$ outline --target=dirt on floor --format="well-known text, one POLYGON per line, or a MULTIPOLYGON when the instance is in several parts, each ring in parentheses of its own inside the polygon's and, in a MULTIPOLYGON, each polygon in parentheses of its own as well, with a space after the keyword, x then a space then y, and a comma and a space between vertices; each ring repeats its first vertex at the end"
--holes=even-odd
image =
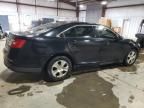
POLYGON ((74 80, 74 82, 67 86, 63 89, 62 93, 58 94, 57 97, 57 101, 61 104, 65 106, 67 107, 65 108, 119 108, 119 104, 118 100, 114 95, 112 91, 112 89, 113 85, 105 81, 96 74, 98 73, 86 73, 78 76, 76 76, 76 80, 74 80))

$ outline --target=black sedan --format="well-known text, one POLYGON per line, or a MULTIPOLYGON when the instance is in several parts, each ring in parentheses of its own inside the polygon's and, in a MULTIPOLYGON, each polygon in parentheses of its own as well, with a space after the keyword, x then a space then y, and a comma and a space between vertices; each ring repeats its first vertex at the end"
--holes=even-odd
POLYGON ((71 23, 64 23, 66 24, 56 23, 46 24, 32 29, 27 32, 19 33, 10 33, 7 39, 6 44, 4 50, 4 62, 7 67, 14 71, 19 72, 44 72, 45 76, 48 80, 55 81, 62 80, 69 76, 72 71, 73 70, 80 66, 98 66, 107 64, 118 63, 122 63, 125 65, 130 65, 134 64, 137 58, 139 50, 138 45, 133 41, 128 39, 124 39, 119 35, 108 28, 104 26, 96 24, 75 22, 71 23))

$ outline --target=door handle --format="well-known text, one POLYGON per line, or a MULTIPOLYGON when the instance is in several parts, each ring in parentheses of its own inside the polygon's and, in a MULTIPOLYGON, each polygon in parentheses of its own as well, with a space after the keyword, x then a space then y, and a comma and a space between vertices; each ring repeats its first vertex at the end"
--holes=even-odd
POLYGON ((73 43, 77 43, 77 40, 73 40, 73 43))
POLYGON ((76 45, 77 44, 77 40, 73 40, 72 43, 74 45, 76 45))

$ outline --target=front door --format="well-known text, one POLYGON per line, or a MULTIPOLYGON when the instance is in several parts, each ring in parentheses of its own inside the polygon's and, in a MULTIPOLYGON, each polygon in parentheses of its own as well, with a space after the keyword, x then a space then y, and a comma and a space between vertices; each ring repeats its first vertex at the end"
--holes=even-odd
POLYGON ((96 26, 96 28, 95 28, 99 35, 100 40, 101 38, 101 43, 105 43, 101 46, 100 53, 100 61, 105 62, 105 63, 108 62, 108 63, 110 62, 119 61, 123 56, 123 48, 124 48, 122 44, 121 45, 121 40, 119 40, 116 33, 112 32, 109 28, 102 26, 96 26))

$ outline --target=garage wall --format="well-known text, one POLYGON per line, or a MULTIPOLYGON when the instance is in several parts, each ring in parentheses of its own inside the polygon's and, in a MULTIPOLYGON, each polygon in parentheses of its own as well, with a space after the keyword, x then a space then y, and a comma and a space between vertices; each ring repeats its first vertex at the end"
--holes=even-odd
POLYGON ((79 14, 79 21, 81 22, 85 22, 86 20, 86 11, 80 11, 79 14))
POLYGON ((125 1, 121 0, 123 1, 113 2, 108 5, 108 9, 106 11, 106 17, 110 18, 111 20, 112 18, 112 23, 113 27, 122 27, 123 29, 122 28, 122 33, 121 33, 124 37, 134 39, 135 41, 136 37, 135 39, 135 35, 138 31, 138 28, 142 19, 144 19, 144 13, 143 15, 144 6, 137 6, 121 7, 118 6, 124 6, 129 5, 140 4, 138 3, 142 4, 144 2, 143 0, 139 0, 135 1, 133 0, 125 1))
MULTIPOLYGON (((71 9, 73 10, 59 10, 58 17, 57 15, 57 11, 56 9, 48 8, 38 7, 36 8, 37 14, 36 16, 35 11, 35 7, 33 6, 19 5, 20 19, 20 25, 22 29, 26 29, 28 25, 29 25, 32 20, 36 20, 40 18, 54 18, 56 20, 74 21, 76 21, 76 16, 75 7, 72 6, 68 4, 64 3, 59 3, 59 8, 71 9)), ((9 19, 10 26, 11 30, 17 30, 19 29, 19 25, 18 18, 17 8, 15 4, 8 3, 4 3, 0 2, 0 15, 8 15, 9 19)), ((57 3, 55 2, 48 2, 48 0, 37 0, 37 4, 43 6, 53 7, 57 7, 57 3)), ((19 0, 20 3, 31 4, 35 5, 35 0, 19 0)), ((0 0, 2 1, 6 1, 15 2, 15 0, 0 0)))
POLYGON ((3 32, 4 31, 9 30, 9 29, 8 16, 6 15, 0 15, 0 23, 2 27, 3 32))

